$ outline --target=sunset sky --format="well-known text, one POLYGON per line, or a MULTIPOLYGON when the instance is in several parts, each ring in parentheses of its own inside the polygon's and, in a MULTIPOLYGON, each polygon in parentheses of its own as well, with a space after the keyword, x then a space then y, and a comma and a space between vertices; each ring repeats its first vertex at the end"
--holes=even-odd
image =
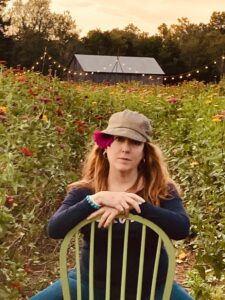
MULTIPOLYGON (((208 23, 213 12, 225 12, 225 0, 50 0, 50 7, 52 12, 61 13, 65 11, 69 11, 72 17, 76 22, 77 27, 80 31, 80 36, 86 35, 88 31, 99 28, 103 31, 115 28, 124 29, 128 24, 132 23, 142 31, 149 33, 151 35, 155 34, 159 25, 165 22, 168 26, 178 23, 178 18, 187 17, 189 21, 196 24, 203 23, 208 23)), ((9 8, 15 0, 11 0, 7 3, 9 8)), ((27 0, 22 0, 23 4, 27 2, 27 0)))
POLYGON ((51 0, 51 10, 58 13, 68 10, 72 16, 81 32, 81 36, 85 35, 90 30, 98 28, 102 30, 110 30, 114 28, 122 29, 130 23, 134 24, 142 31, 148 32, 151 35, 155 34, 159 25, 163 23, 169 25, 177 23, 177 19, 183 17, 187 17, 189 21, 198 24, 201 22, 208 23, 211 15, 214 11, 220 12, 225 11, 225 0, 144 0, 82 0, 51 0))

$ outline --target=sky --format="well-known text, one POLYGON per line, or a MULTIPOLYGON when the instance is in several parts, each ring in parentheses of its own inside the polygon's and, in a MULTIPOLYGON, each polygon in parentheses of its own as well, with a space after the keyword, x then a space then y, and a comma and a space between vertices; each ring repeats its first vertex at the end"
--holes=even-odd
POLYGON ((213 12, 215 11, 220 12, 225 11, 225 0, 109 0, 51 0, 51 12, 62 13, 67 10, 75 21, 77 26, 81 31, 80 36, 86 35, 88 31, 99 28, 103 31, 115 28, 124 29, 128 24, 132 23, 142 31, 149 33, 150 35, 154 35, 157 31, 158 26, 165 22, 168 26, 178 23, 178 18, 187 17, 191 23, 199 24, 200 22, 204 23, 208 23, 213 12))

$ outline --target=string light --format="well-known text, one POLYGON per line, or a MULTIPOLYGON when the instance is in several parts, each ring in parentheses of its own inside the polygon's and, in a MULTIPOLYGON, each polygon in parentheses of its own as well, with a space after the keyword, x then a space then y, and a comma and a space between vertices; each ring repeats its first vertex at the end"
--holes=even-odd
MULTIPOLYGON (((80 72, 81 73, 74 72, 73 74, 71 70, 69 70, 64 66, 63 66, 56 61, 45 51, 43 55, 40 57, 38 61, 36 61, 29 71, 31 70, 34 71, 36 67, 37 68, 41 68, 39 66, 44 64, 44 59, 46 59, 49 61, 53 60, 51 64, 55 65, 56 68, 61 69, 62 69, 62 72, 66 72, 66 70, 68 74, 78 75, 83 76, 83 75, 87 76, 90 74, 94 76, 95 72, 93 71, 89 73, 88 72, 84 73, 80 72)), ((201 73, 201 70, 207 70, 209 69, 209 65, 205 65, 201 67, 201 68, 193 70, 193 71, 181 74, 164 76, 163 75, 163 81, 168 81, 169 79, 173 81, 175 81, 176 78, 181 80, 185 78, 189 78, 196 73, 198 74, 201 73)), ((221 61, 221 60, 225 60, 225 55, 221 56, 217 59, 212 62, 214 65, 218 65, 221 61)), ((151 80, 155 80, 151 74, 148 78, 151 80)), ((156 77, 154 78, 158 80, 162 79, 162 77, 156 77)), ((133 69, 130 67, 128 67, 128 70, 130 71, 133 69)), ((96 73, 99 73, 102 71, 98 70, 97 69, 96 73)), ((103 67, 103 70, 107 70, 107 67, 103 67)), ((143 72, 142 77, 145 77, 146 73, 145 75, 143 72)), ((56 70, 55 70, 54 71, 55 76, 57 72, 56 70)), ((118 62, 119 61, 117 57, 116 62, 118 62)), ((135 73, 137 74, 138 72, 136 69, 135 73)), ((110 67, 113 64, 109 64, 110 67)), ((126 64, 122 64, 123 66, 126 64)), ((51 68, 51 72, 53 71, 51 68)))

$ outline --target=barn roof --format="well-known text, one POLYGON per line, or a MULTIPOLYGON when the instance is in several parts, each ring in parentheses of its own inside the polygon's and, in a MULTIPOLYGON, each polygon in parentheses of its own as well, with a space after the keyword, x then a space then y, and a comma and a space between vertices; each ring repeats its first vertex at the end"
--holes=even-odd
POLYGON ((165 74, 161 68, 154 58, 148 57, 138 57, 116 56, 93 55, 75 54, 75 57, 82 68, 84 72, 92 72, 113 73, 148 74, 154 74, 161 75, 165 74))

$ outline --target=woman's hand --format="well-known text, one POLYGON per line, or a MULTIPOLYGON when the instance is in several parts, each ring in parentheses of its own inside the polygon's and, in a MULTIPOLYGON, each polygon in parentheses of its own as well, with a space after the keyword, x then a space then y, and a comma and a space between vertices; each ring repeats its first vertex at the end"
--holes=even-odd
POLYGON ((130 209, 135 209, 139 214, 141 211, 139 205, 145 202, 145 200, 141 197, 133 193, 123 192, 118 192, 102 191, 90 196, 92 197, 91 198, 100 205, 106 207, 104 206, 110 207, 116 209, 119 213, 123 213, 126 215, 129 213, 130 209))
POLYGON ((88 220, 90 220, 98 216, 100 216, 100 220, 98 226, 98 228, 106 228, 114 221, 115 217, 119 215, 120 213, 114 208, 109 207, 105 206, 102 207, 90 215, 89 216, 87 219, 88 220))

